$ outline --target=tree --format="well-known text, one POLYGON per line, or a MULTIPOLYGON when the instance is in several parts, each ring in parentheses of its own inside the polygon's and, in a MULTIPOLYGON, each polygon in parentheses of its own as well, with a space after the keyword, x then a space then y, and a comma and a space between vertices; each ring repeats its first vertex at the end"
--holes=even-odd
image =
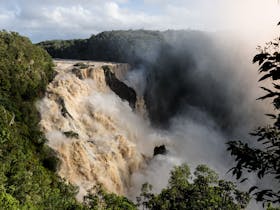
POLYGON ((199 165, 196 169, 192 177, 189 167, 185 164, 182 165, 176 167, 171 172, 171 174, 167 188, 163 189, 160 194, 156 195, 151 192, 152 186, 147 183, 142 186, 142 192, 137 199, 138 205, 143 207, 143 209, 158 210, 158 209, 165 210, 173 209, 174 210, 183 210, 214 209, 220 209, 233 210, 242 209, 246 207, 249 201, 249 195, 236 189, 235 183, 223 180, 219 180, 218 176, 215 172, 204 165, 199 165))
POLYGON ((228 149, 231 153, 231 155, 235 157, 236 165, 231 169, 233 174, 238 179, 245 180, 243 176, 245 171, 251 173, 256 174, 258 178, 262 180, 266 177, 272 178, 274 182, 278 184, 274 189, 261 189, 257 186, 252 186, 248 191, 253 194, 256 200, 264 203, 262 204, 271 203, 280 204, 280 129, 280 83, 279 85, 280 77, 280 36, 266 44, 264 48, 259 47, 259 52, 253 59, 253 63, 258 63, 259 67, 259 72, 261 76, 259 82, 270 79, 272 80, 272 87, 261 87, 267 94, 257 99, 262 100, 272 99, 272 103, 276 114, 266 114, 274 120, 273 124, 257 128, 252 134, 261 145, 258 147, 253 147, 241 141, 232 141, 228 143, 228 149))
POLYGON ((95 210, 135 210, 137 209, 135 204, 131 201, 125 197, 111 193, 106 192, 102 185, 98 184, 93 187, 93 188, 84 198, 84 204, 88 209, 95 210))

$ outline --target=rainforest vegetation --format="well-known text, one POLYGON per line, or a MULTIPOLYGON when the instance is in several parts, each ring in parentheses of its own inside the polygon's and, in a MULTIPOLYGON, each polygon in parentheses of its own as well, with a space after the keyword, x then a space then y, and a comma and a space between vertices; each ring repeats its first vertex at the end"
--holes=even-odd
POLYGON ((39 47, 33 45, 28 38, 20 36, 19 34, 12 32, 0 31, 0 78, 1 82, 0 91, 0 158, 1 162, 0 175, 0 205, 2 209, 70 209, 76 208, 81 204, 78 204, 74 197, 77 190, 76 188, 67 184, 60 178, 55 173, 57 165, 57 158, 52 150, 44 144, 46 140, 42 133, 39 130, 38 124, 39 120, 39 115, 35 107, 36 100, 43 96, 46 86, 52 79, 54 75, 52 60, 48 53, 39 47))
POLYGON ((250 134, 256 138, 260 146, 258 147, 249 145, 242 141, 232 141, 228 143, 228 149, 236 159, 236 165, 231 170, 233 174, 238 179, 245 181, 247 178, 244 172, 254 173, 260 180, 271 179, 275 184, 274 188, 263 189, 256 186, 252 186, 249 191, 253 194, 256 200, 265 203, 275 203, 279 205, 280 201, 280 192, 279 188, 280 178, 280 116, 279 112, 280 108, 280 87, 279 83, 280 77, 280 36, 272 41, 268 42, 264 47, 259 47, 259 52, 253 59, 253 63, 257 63, 259 66, 260 77, 259 82, 270 79, 273 81, 271 86, 265 85, 261 87, 265 92, 266 94, 257 100, 267 100, 271 99, 274 109, 274 113, 265 114, 273 120, 272 125, 260 126, 250 134))

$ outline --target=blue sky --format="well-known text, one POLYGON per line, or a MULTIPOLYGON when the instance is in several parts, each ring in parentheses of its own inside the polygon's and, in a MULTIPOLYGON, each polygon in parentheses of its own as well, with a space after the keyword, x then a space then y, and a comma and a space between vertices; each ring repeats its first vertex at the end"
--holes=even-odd
POLYGON ((280 6, 277 0, 141 0, 41 0, 0 0, 0 28, 19 32, 29 37, 35 42, 50 39, 85 38, 105 30, 130 29, 152 29, 156 30, 177 29, 190 29, 212 31, 221 31, 228 30, 237 33, 252 33, 252 31, 260 31, 262 34, 274 28, 277 22, 280 18, 280 6))

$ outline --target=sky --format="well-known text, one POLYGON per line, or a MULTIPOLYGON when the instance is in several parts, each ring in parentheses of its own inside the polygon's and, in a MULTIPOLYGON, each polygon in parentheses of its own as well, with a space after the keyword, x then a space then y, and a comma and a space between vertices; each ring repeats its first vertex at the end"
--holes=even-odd
POLYGON ((11 31, 16 31, 30 38, 34 42, 53 39, 87 38, 91 35, 104 31, 113 30, 143 29, 156 30, 179 29, 187 29, 209 31, 213 32, 218 31, 228 31, 239 34, 242 33, 252 36, 267 36, 276 30, 276 26, 280 19, 280 4, 279 0, 141 0, 40 0, 0 0, 0 29, 5 29, 11 31))

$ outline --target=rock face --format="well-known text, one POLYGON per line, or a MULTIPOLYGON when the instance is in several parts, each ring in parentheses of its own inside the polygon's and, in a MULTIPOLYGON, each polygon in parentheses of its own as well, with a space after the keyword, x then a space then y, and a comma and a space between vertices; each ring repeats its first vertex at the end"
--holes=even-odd
POLYGON ((105 66, 101 67, 103 68, 105 76, 106 83, 110 88, 111 90, 117 94, 120 98, 125 100, 128 101, 130 106, 134 109, 135 109, 135 107, 137 99, 136 92, 132 89, 134 88, 129 87, 123 82, 122 82, 118 79, 117 78, 113 72, 111 71, 109 66, 105 66))
POLYGON ((121 82, 129 68, 128 64, 119 64, 95 62, 88 62, 81 68, 74 66, 77 61, 59 61, 55 61, 57 74, 55 78, 47 87, 46 95, 37 105, 41 115, 41 120, 40 125, 48 140, 48 144, 56 151, 61 162, 60 168, 58 172, 60 176, 75 185, 79 187, 78 199, 81 199, 96 183, 100 183, 109 191, 119 194, 126 194, 130 186, 130 180, 131 174, 141 169, 146 163, 147 157, 152 157, 153 139, 156 135, 150 135, 151 131, 144 119, 136 112, 139 107, 144 109, 144 105, 143 101, 136 102, 136 94, 134 90, 121 82), (152 148, 148 151, 144 151, 144 147, 152 148), (104 66, 108 66, 109 71, 104 66), (135 111, 130 107, 135 107, 135 111))
POLYGON ((167 152, 165 145, 159 145, 161 146, 156 146, 154 149, 154 156, 161 154, 162 155, 166 154, 167 152))

